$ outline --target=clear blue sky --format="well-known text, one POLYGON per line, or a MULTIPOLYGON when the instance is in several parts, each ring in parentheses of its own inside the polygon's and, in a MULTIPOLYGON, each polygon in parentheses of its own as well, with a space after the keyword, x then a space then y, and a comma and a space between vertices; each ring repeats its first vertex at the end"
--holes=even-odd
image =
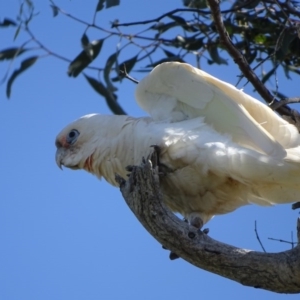
MULTIPOLYGON (((49 300, 58 299, 129 299, 133 300, 192 299, 284 299, 299 299, 299 295, 280 295, 247 287, 199 269, 182 260, 170 261, 167 253, 146 231, 135 218, 125 203, 117 189, 83 171, 58 170, 54 158, 55 150, 54 141, 56 134, 69 122, 85 114, 95 112, 111 114, 103 100, 88 85, 83 77, 69 78, 66 73, 68 64, 51 57, 40 60, 14 83, 11 100, 5 98, 5 84, 0 87, 0 124, 2 140, 0 151, 1 168, 0 199, 0 300, 37 299, 49 300)), ((208 225, 212 238, 236 246, 261 251, 254 232, 254 221, 257 220, 260 236, 267 251, 274 252, 289 249, 289 245, 268 240, 268 237, 289 240, 295 229, 298 212, 292 211, 289 205, 268 208, 252 206, 242 208, 228 215, 215 217, 208 225)), ((36 1, 36 8, 40 13, 32 23, 32 32, 50 49, 67 57, 74 58, 81 50, 79 41, 85 27, 62 16, 54 17, 47 1, 36 1)), ((123 0, 121 6, 100 12, 96 21, 103 27, 109 27, 109 22, 118 19, 123 22, 151 18, 181 5, 181 1, 154 1, 123 0)), ((97 1, 77 1, 61 0, 56 3, 67 11, 87 21, 91 21, 97 1)), ((135 116, 145 115, 137 106, 134 99, 134 84, 124 81, 119 87, 119 100, 129 114, 135 116)), ((235 84, 238 71, 233 62, 229 61, 229 66, 209 66, 203 63, 203 69, 222 79, 235 84)), ((0 30, 0 49, 20 44, 28 38, 22 32, 14 45, 13 40, 14 28, 0 30)), ((300 96, 299 77, 291 81, 279 75, 280 90, 291 96, 300 96)), ((19 0, 0 1, 0 18, 17 16, 19 0)), ((113 44, 107 43, 94 65, 102 65, 112 51, 113 44)), ((0 74, 2 79, 8 67, 9 63, 0 63, 0 74)), ((102 32, 90 31, 90 39, 103 38, 102 32)), ((252 94, 252 89, 249 84, 244 90, 252 94)), ((134 73, 134 77, 141 78, 142 73, 134 73)), ((135 28, 127 28, 126 32, 134 32, 135 28)), ((19 68, 19 59, 12 67, 19 68)))

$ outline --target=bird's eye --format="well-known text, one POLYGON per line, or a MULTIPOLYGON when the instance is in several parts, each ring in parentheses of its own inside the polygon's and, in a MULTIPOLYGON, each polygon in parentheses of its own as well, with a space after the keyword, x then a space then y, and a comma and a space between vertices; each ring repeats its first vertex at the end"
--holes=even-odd
POLYGON ((79 135, 80 134, 78 130, 74 129, 72 129, 68 134, 66 138, 66 141, 70 144, 74 144, 76 141, 79 135))

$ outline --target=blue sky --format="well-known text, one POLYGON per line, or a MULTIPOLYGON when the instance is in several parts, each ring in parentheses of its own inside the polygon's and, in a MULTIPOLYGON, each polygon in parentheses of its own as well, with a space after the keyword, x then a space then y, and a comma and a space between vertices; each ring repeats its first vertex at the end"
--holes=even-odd
MULTIPOLYGON (((58 170, 54 158, 55 150, 54 141, 56 134, 69 122, 85 114, 95 112, 111 114, 103 100, 90 88, 83 77, 71 78, 66 75, 68 64, 52 57, 45 57, 15 81, 10 101, 5 97, 5 84, 0 87, 0 124, 2 139, 0 154, 1 165, 0 212, 0 299, 114 299, 200 299, 206 297, 210 299, 228 298, 257 299, 299 299, 297 295, 280 295, 247 287, 197 268, 182 260, 170 261, 167 253, 146 231, 135 218, 125 203, 118 189, 82 171, 58 170)), ((258 222, 260 237, 267 251, 274 252, 290 249, 290 245, 267 240, 269 237, 290 240, 292 230, 295 234, 296 219, 299 213, 291 210, 289 205, 268 208, 253 206, 244 207, 228 215, 215 217, 208 225, 211 237, 234 246, 261 251, 254 232, 254 220, 258 222)), ((85 28, 61 15, 53 19, 48 1, 35 1, 36 8, 40 13, 32 22, 32 31, 48 48, 66 57, 73 58, 81 51, 80 38, 85 28)), ((149 1, 127 0, 122 2, 121 6, 99 12, 96 22, 103 27, 109 27, 109 22, 118 19, 123 22, 153 18, 162 13, 181 6, 181 1, 166 2, 157 0, 149 1)), ((97 1, 77 1, 61 0, 56 3, 67 11, 87 21, 91 21, 97 1)), ((119 87, 119 101, 131 116, 146 115, 137 106, 134 99, 134 84, 124 81, 119 87)), ((203 63, 204 70, 235 85, 239 71, 230 60, 228 66, 209 66, 203 63)), ((20 44, 28 38, 22 33, 13 44, 14 28, 0 30, 1 49, 20 44)), ((291 96, 300 96, 299 77, 291 81, 279 75, 280 90, 291 96)), ((19 0, 0 1, 0 18, 17 16, 19 0)), ((105 44, 94 66, 102 65, 111 53, 116 41, 105 44)), ((104 37, 103 32, 89 31, 90 40, 104 37)), ((0 77, 6 73, 9 63, 0 63, 0 77)), ((252 94, 252 87, 248 84, 244 90, 252 94)), ((21 60, 17 60, 11 68, 18 68, 21 60)), ((144 73, 133 73, 139 80, 144 73)), ((127 28, 125 32, 134 32, 136 28, 127 28)))

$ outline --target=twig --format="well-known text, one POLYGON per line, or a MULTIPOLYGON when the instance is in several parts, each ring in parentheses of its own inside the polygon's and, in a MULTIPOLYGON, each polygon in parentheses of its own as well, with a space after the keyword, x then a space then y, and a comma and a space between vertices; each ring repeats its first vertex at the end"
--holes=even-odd
POLYGON ((294 244, 295 245, 299 244, 296 242, 283 240, 281 239, 269 238, 267 239, 271 240, 284 243, 291 244, 292 248, 294 248, 294 244))
MULTIPOLYGON (((233 59, 247 79, 249 80, 257 91, 267 103, 271 104, 278 102, 278 100, 274 98, 270 92, 259 79, 250 67, 247 61, 240 51, 235 47, 231 40, 222 20, 222 18, 218 0, 208 0, 208 3, 211 9, 213 18, 217 29, 219 33, 221 42, 225 47, 227 51, 233 59)), ((290 117, 289 122, 295 124, 300 132, 300 116, 298 112, 292 109, 287 106, 282 106, 277 109, 278 114, 290 117)))
MULTIPOLYGON (((158 41, 156 40, 158 39, 149 37, 137 35, 127 34, 124 33, 120 34, 120 32, 111 31, 101 27, 93 23, 90 23, 79 18, 67 12, 66 12, 60 8, 51 0, 51 3, 57 8, 60 13, 71 19, 88 27, 91 27, 102 31, 111 35, 115 35, 119 36, 121 35, 126 38, 130 40, 134 38, 145 40, 154 41, 158 41)), ((173 42, 173 40, 164 39, 160 39, 158 40, 166 44, 172 44, 173 42)), ((117 26, 112 25, 112 28, 117 26)))
POLYGON ((120 70, 120 72, 124 77, 137 84, 140 82, 136 79, 132 77, 127 73, 125 64, 123 65, 124 69, 125 70, 120 70))
POLYGON ((158 22, 165 17, 172 15, 178 12, 195 12, 208 15, 210 14, 210 11, 205 11, 197 9, 193 9, 192 8, 188 9, 175 9, 164 14, 156 18, 148 20, 142 21, 133 22, 125 23, 114 23, 112 24, 112 28, 116 27, 125 26, 144 25, 146 24, 158 22))
MULTIPOLYGON (((114 23, 112 24, 112 28, 116 27, 125 26, 144 25, 146 24, 158 22, 165 17, 167 17, 176 13, 181 12, 193 12, 204 15, 208 15, 208 17, 211 13, 210 11, 197 9, 198 8, 182 8, 180 9, 175 9, 166 13, 165 13, 158 17, 153 19, 142 21, 133 22, 125 23, 114 23)), ((236 6, 230 9, 224 10, 221 12, 222 14, 234 12, 248 5, 248 3, 243 3, 242 5, 236 6)))
POLYGON ((266 251, 262 243, 258 234, 257 227, 257 222, 255 219, 255 231, 256 237, 263 251, 266 253, 266 251))
POLYGON ((291 98, 286 98, 276 102, 275 103, 270 105, 270 106, 273 110, 277 110, 279 108, 288 104, 292 104, 299 103, 300 101, 300 97, 295 97, 291 98))

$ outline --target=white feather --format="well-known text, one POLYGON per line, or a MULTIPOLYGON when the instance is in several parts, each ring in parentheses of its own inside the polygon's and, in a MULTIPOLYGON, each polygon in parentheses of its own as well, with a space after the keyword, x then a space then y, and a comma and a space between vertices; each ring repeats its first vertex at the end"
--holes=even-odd
POLYGON ((180 213, 188 218, 194 214, 200 215, 205 224, 213 215, 228 213, 243 205, 254 203, 261 205, 267 205, 292 202, 300 200, 300 139, 296 128, 280 118, 265 105, 234 87, 186 64, 166 63, 157 67, 138 84, 136 95, 139 105, 154 118, 134 118, 123 116, 88 115, 68 125, 57 137, 57 163, 67 167, 85 169, 116 186, 115 173, 126 177, 126 165, 139 165, 143 157, 149 154, 151 145, 155 144, 161 147, 160 162, 173 170, 161 179, 161 187, 166 204, 174 211, 180 213), (81 134, 73 145, 65 145, 66 137, 71 129, 76 129, 81 134))

